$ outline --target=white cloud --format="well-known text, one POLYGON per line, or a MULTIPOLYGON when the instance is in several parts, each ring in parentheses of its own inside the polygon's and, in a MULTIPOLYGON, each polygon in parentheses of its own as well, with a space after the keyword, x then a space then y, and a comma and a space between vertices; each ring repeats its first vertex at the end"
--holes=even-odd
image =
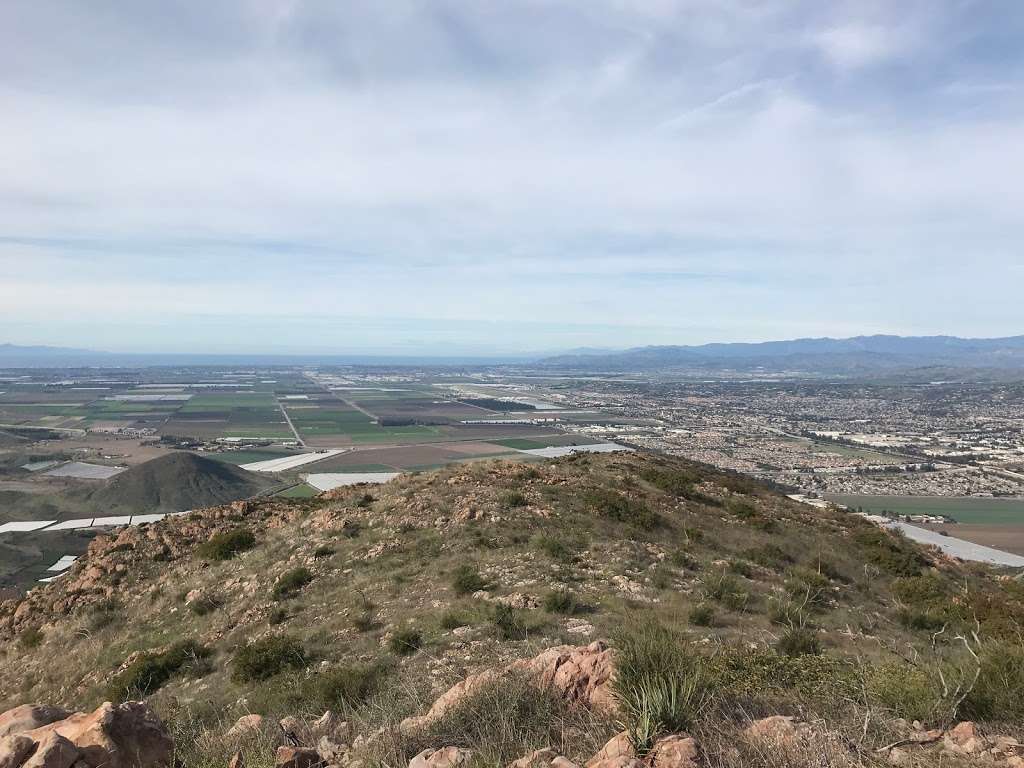
MULTIPOLYGON (((995 278, 1024 233, 1020 114, 979 115, 944 109, 950 78, 930 80, 918 30, 939 21, 859 13, 820 14, 811 3, 748 4, 693 1, 475 4, 402 2, 385 13, 367 3, 227 3, 217 8, 150 6, 151 13, 84 12, 79 4, 54 2, 0 9, 0 47, 0 268, 0 323, 33 318, 45 325, 51 300, 79 319, 114 317, 121 326, 146 319, 241 313, 256 305, 269 316, 430 317, 464 321, 534 319, 563 325, 607 322, 716 336, 771 337, 808 323, 841 332, 869 320, 876 327, 940 325, 948 319, 934 295, 976 300, 976 317, 959 321, 992 330, 1021 314, 1010 289, 995 278), (809 67, 807 41, 836 68, 809 67), (884 68, 895 63, 914 72, 906 85, 884 68), (52 57, 35 44, 46 36, 64 55, 52 57)), ((965 57, 963 82, 987 82, 965 57)))

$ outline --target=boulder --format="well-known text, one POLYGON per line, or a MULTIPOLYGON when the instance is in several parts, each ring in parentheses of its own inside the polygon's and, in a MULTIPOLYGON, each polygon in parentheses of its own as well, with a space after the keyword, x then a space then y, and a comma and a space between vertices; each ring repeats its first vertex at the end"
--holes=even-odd
POLYGON ((510 764, 509 768, 579 768, 575 763, 560 755, 554 750, 550 748, 535 750, 535 751, 518 759, 510 764))
POLYGON ((744 736, 750 741, 764 741, 783 746, 791 746, 803 736, 807 729, 805 725, 798 723, 793 716, 776 715, 764 718, 753 722, 749 727, 744 730, 744 736))
POLYGON ((628 731, 622 731, 611 738, 586 764, 586 768, 594 768, 599 765, 605 767, 615 764, 619 764, 638 757, 629 735, 628 731))
POLYGON ((344 761, 350 749, 348 745, 344 743, 334 740, 330 735, 324 735, 319 740, 317 744, 317 750, 324 760, 331 764, 339 764, 344 761))
POLYGON ((281 746, 277 748, 275 762, 277 768, 320 768, 325 764, 316 750, 307 748, 287 746, 281 746))
POLYGON ((525 675, 535 680, 538 685, 556 691, 566 702, 588 707, 608 716, 614 715, 617 707, 610 685, 613 672, 612 652, 603 642, 596 642, 586 646, 560 646, 549 649, 531 659, 519 660, 504 667, 487 669, 456 684, 437 699, 426 714, 408 718, 400 724, 400 731, 407 733, 428 727, 470 697, 512 674, 525 675))
POLYGON ((35 748, 36 742, 32 739, 20 734, 15 734, 0 738, 0 768, 18 768, 32 752, 35 748))
POLYGON ((409 763, 409 768, 453 768, 467 764, 472 756, 472 752, 452 746, 435 749, 425 749, 414 757, 409 763))
POLYGON ((25 704, 0 714, 0 738, 13 734, 21 733, 32 730, 69 717, 72 713, 61 708, 37 704, 25 704))
POLYGON ((49 733, 55 733, 72 742, 82 754, 82 760, 89 766, 107 768, 164 768, 172 763, 173 743, 167 729, 147 704, 140 702, 129 702, 116 706, 107 701, 93 712, 76 714, 25 733, 36 742, 41 742, 49 733))
POLYGON ((261 730, 264 724, 264 716, 257 714, 249 714, 239 718, 229 730, 225 733, 225 737, 230 738, 236 738, 248 733, 261 730))
POLYGON ((975 723, 968 721, 958 723, 944 734, 944 745, 948 750, 957 754, 968 755, 977 754, 985 750, 987 746, 985 740, 978 732, 975 723))
POLYGON ((55 732, 49 732, 39 741, 35 751, 29 759, 23 764, 21 768, 70 768, 78 760, 82 753, 72 742, 55 732))
POLYGON ((656 741, 647 757, 647 761, 652 768, 698 768, 699 750, 695 739, 684 733, 667 736, 656 741))
POLYGON ((318 736, 331 735, 347 728, 347 723, 331 710, 327 710, 312 726, 313 733, 318 736))

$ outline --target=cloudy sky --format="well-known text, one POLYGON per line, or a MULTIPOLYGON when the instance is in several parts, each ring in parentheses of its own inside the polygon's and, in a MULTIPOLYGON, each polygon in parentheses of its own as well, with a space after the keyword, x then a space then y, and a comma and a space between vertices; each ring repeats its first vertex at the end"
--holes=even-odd
POLYGON ((398 351, 499 352, 872 333, 995 335, 1024 334, 1024 4, 1017 0, 834 0, 323 0, 5 0, 0 6, 0 341, 142 351, 398 351))

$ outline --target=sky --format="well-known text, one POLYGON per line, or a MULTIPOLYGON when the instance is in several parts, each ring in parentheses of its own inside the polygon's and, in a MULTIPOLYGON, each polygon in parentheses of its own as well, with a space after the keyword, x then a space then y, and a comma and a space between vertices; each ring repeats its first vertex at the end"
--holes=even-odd
POLYGON ((1024 334, 1024 4, 1018 0, 836 1, 773 0, 216 0, 5 0, 0 5, 0 343, 49 344, 118 351, 483 354, 871 334, 1000 336, 1024 334))

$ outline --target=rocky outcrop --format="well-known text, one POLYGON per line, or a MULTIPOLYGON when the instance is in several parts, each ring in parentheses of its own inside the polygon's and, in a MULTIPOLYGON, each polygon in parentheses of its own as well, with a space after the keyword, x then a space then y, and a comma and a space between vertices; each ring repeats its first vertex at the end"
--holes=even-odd
POLYGON ((325 764, 321 757, 315 749, 289 746, 282 746, 277 748, 275 764, 277 768, 322 768, 325 764))
POLYGON ((0 720, 8 730, 8 736, 0 742, 0 768, 94 768, 164 768, 172 763, 173 743, 166 728, 148 706, 141 702, 129 702, 116 706, 107 702, 92 712, 69 714, 56 708, 33 705, 14 709, 0 715, 0 720), (66 717, 53 719, 61 712, 66 717))
POLYGON ((547 650, 532 659, 520 660, 501 668, 491 668, 469 677, 455 685, 437 699, 426 714, 405 719, 399 728, 405 733, 428 727, 475 695, 511 675, 524 675, 536 681, 539 686, 553 690, 568 703, 585 706, 608 715, 614 714, 616 707, 610 686, 613 669, 611 650, 601 641, 585 646, 559 646, 547 650))
POLYGON ((0 714, 0 738, 13 734, 32 730, 69 717, 72 713, 61 708, 37 704, 25 704, 0 714))

